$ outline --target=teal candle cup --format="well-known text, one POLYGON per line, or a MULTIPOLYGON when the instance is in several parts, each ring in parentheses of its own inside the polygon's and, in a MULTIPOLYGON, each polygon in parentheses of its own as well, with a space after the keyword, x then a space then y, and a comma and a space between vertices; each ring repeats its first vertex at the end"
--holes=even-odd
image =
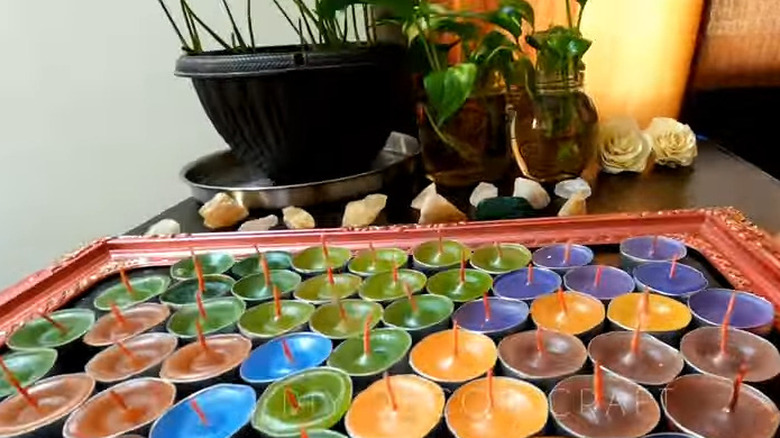
MULTIPOLYGON (((3 360, 8 368, 18 380, 22 387, 27 387, 50 374, 54 368, 58 355, 57 351, 53 349, 42 349, 38 350, 24 351, 14 352, 3 355, 3 360)), ((10 384, 6 378, 0 379, 0 399, 16 393, 16 389, 10 384)))
MULTIPOLYGON (((223 253, 204 253, 196 256, 201 266, 203 275, 222 274, 226 272, 234 265, 235 261, 233 257, 229 254, 223 253)), ((179 280, 196 279, 197 277, 195 266, 191 257, 187 257, 174 264, 171 268, 170 274, 174 279, 179 280)))
MULTIPOLYGON (((234 297, 223 297, 204 302, 204 307, 206 311, 206 318, 200 321, 205 335, 232 332, 237 322, 245 310, 246 306, 242 300, 234 297)), ((167 331, 184 340, 193 341, 197 336, 196 322, 201 316, 197 305, 189 305, 181 308, 172 315, 166 326, 167 331)))
POLYGON ((91 355, 93 349, 79 340, 90 330, 95 322, 95 313, 88 309, 73 308, 50 313, 49 317, 67 329, 63 332, 43 318, 37 318, 27 323, 13 333, 7 340, 7 346, 13 350, 24 351, 47 349, 56 349, 61 357, 68 357, 68 361, 61 361, 58 365, 62 372, 68 372, 83 371, 83 367, 91 355))
POLYGON ((264 436, 275 437, 297 437, 302 429, 329 429, 338 423, 346 413, 351 403, 353 391, 352 382, 348 374, 340 370, 327 367, 320 367, 299 372, 272 384, 264 391, 257 403, 251 422, 253 428, 264 436), (287 391, 294 393, 299 405, 297 409, 293 408, 287 400, 287 391))
POLYGON ((385 326, 398 328, 407 331, 411 336, 414 343, 418 342, 426 336, 435 332, 448 329, 450 318, 454 310, 454 302, 445 296, 424 294, 414 297, 416 308, 416 311, 408 299, 402 299, 394 302, 385 309, 382 321, 385 326))
POLYGON ((103 311, 109 311, 112 303, 121 308, 125 308, 135 304, 147 301, 163 293, 169 286, 171 281, 168 276, 158 275, 149 275, 136 278, 130 277, 129 281, 133 291, 132 295, 128 289, 120 282, 109 286, 96 297, 93 302, 93 306, 97 309, 103 311))
POLYGON ((475 249, 471 257, 470 263, 474 268, 492 275, 500 275, 526 267, 531 262, 532 254, 525 246, 518 244, 500 243, 498 244, 486 245, 475 249))
POLYGON ((348 270, 353 273, 365 277, 380 273, 389 272, 396 267, 400 268, 406 266, 408 259, 407 251, 397 248, 380 248, 382 249, 366 250, 361 252, 348 263, 348 270))
POLYGON ((298 272, 302 274, 309 275, 322 273, 331 268, 335 271, 343 269, 351 257, 351 252, 348 248, 336 247, 328 247, 327 250, 328 255, 326 259, 323 246, 317 246, 308 248, 299 253, 295 254, 292 259, 292 267, 298 272))
POLYGON ((400 269, 398 272, 398 281, 394 281, 392 272, 387 272, 376 274, 366 279, 360 288, 359 295, 363 300, 386 303, 406 296, 405 284, 408 285, 410 291, 415 294, 423 290, 427 282, 427 277, 421 272, 409 269, 400 269))
MULTIPOLYGON (((199 283, 197 279, 190 279, 181 281, 173 285, 160 296, 160 301, 173 309, 178 309, 184 306, 196 304, 196 299, 199 289, 199 283)), ((228 276, 219 274, 204 275, 204 285, 203 300, 208 301, 228 295, 235 283, 234 279, 228 276)))
POLYGON ((238 322, 239 332, 252 340, 255 345, 262 343, 276 337, 301 330, 305 328, 315 310, 315 305, 299 301, 282 300, 280 317, 276 317, 274 302, 267 302, 248 309, 241 317, 238 322))
POLYGON ((463 303, 474 300, 479 298, 492 289, 493 281, 491 275, 481 271, 473 269, 465 269, 464 282, 461 282, 460 273, 460 269, 453 269, 440 272, 431 277, 428 282, 426 287, 429 294, 445 296, 449 298, 456 303, 463 303))
MULTIPOLYGON (((255 274, 262 273, 262 269, 259 257, 255 255, 246 258, 238 262, 231 268, 230 272, 234 275, 240 278, 255 274)), ((292 256, 289 252, 283 251, 268 251, 263 253, 268 265, 269 269, 274 270, 283 270, 292 268, 292 256)))
POLYGON ((323 335, 332 340, 336 341, 358 336, 363 332, 365 322, 367 317, 371 315, 371 328, 375 327, 382 319, 383 309, 380 304, 356 299, 345 300, 340 303, 343 307, 346 314, 346 318, 342 318, 339 308, 335 303, 331 303, 321 306, 315 310, 311 317, 309 324, 312 331, 323 335))
POLYGON ((357 293, 363 281, 361 277, 351 274, 333 274, 334 283, 331 285, 327 274, 323 274, 303 281, 293 293, 296 299, 314 304, 321 304, 330 302, 337 298, 342 299, 347 298, 357 293))
POLYGON ((392 374, 403 374, 411 371, 408 366, 408 354, 412 345, 412 338, 406 331, 396 328, 373 329, 370 333, 370 353, 366 354, 364 350, 364 340, 362 336, 348 339, 339 345, 331 354, 327 362, 328 366, 340 369, 345 372, 352 378, 356 391, 364 389, 381 377, 386 370, 392 374))
POLYGON ((266 284, 265 276, 263 273, 250 275, 243 278, 234 284, 232 290, 233 295, 247 302, 259 302, 273 300, 273 287, 276 286, 281 296, 286 297, 301 284, 301 276, 295 272, 284 270, 269 270, 270 285, 266 284))
POLYGON ((470 258, 471 253, 470 249, 464 245, 454 240, 441 240, 441 249, 439 240, 434 240, 423 243, 413 250, 413 262, 416 268, 418 267, 424 270, 433 271, 451 268, 459 264, 464 253, 470 258))

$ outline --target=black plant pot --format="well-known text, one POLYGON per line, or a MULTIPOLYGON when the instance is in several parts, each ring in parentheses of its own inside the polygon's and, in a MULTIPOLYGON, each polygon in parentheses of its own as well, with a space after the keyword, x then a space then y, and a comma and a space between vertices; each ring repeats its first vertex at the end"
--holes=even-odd
POLYGON ((260 49, 257 53, 235 55, 219 52, 183 56, 177 61, 175 75, 191 78, 203 107, 216 129, 240 159, 261 169, 276 183, 293 184, 349 175, 364 171, 382 148, 389 134, 396 131, 414 135, 416 129, 410 77, 405 67, 405 51, 402 46, 358 47, 339 51, 313 50, 300 46, 283 46, 260 49))

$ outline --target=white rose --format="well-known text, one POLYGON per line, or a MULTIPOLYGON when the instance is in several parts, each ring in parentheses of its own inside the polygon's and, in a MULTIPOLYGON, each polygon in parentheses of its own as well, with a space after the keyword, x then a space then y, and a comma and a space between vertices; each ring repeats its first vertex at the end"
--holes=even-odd
POLYGON ((681 123, 674 119, 668 118, 654 118, 645 132, 650 137, 653 149, 655 153, 655 161, 660 164, 674 167, 678 165, 684 166, 688 166, 692 164, 693 160, 697 155, 697 146, 695 134, 689 126, 681 123))
POLYGON ((616 118, 600 124, 598 128, 597 139, 597 145, 604 171, 611 173, 619 173, 624 171, 641 172, 645 169, 651 149, 649 138, 641 132, 636 121, 630 118, 616 118))

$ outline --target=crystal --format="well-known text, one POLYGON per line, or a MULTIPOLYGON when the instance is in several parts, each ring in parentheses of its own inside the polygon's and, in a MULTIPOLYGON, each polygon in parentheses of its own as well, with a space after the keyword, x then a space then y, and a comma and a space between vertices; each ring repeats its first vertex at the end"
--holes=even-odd
POLYGON ((525 178, 519 177, 515 180, 513 196, 523 198, 527 200, 532 205, 534 209, 541 209, 547 206, 551 200, 549 195, 543 187, 538 182, 525 178))
POLYGON ((181 228, 180 224, 176 221, 169 218, 165 218, 155 223, 148 228, 144 234, 145 236, 162 235, 172 235, 181 233, 181 228))
POLYGON ((481 182, 475 187, 469 199, 470 204, 477 208, 481 201, 486 199, 498 197, 498 188, 494 185, 489 183, 481 182))
POLYGON ((585 198, 591 197, 592 191, 590 186, 583 178, 575 178, 568 180, 562 181, 556 184, 554 191, 555 195, 562 198, 567 199, 578 193, 582 192, 582 196, 585 198))
POLYGON ((282 209, 283 216, 283 220, 287 227, 291 229, 308 229, 315 228, 316 224, 313 216, 303 209, 298 207, 290 206, 282 209))
POLYGON ((421 210, 423 205, 428 197, 437 194, 435 183, 432 183, 428 186, 415 197, 411 204, 412 209, 421 210))
POLYGON ((582 191, 571 196, 564 204, 561 208, 558 214, 559 217, 566 217, 570 216, 583 215, 587 214, 586 199, 586 192, 582 191))
POLYGON ((427 197, 421 208, 420 216, 418 224, 434 224, 467 221, 468 217, 445 198, 442 195, 436 194, 431 196, 427 197))
POLYGON ((371 194, 361 200, 349 202, 346 207, 342 221, 342 227, 359 227, 371 225, 386 205, 387 200, 387 196, 382 194, 371 194))
POLYGON ((272 214, 261 218, 247 221, 241 224, 238 231, 266 231, 274 227, 279 223, 279 218, 275 215, 272 214))
POLYGON ((249 211, 225 192, 218 193, 210 200, 199 209, 199 213, 204 219, 204 224, 207 228, 216 229, 230 227, 245 219, 249 215, 249 211))

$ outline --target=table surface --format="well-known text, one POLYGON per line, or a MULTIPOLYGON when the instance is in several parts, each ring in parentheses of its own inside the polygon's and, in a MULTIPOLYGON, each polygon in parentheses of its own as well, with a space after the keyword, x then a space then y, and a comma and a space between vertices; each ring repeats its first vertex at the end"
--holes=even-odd
MULTIPOLYGON (((674 169, 657 166, 647 174, 626 173, 617 175, 599 174, 594 195, 588 201, 588 213, 634 212, 721 206, 733 206, 745 213, 753 222, 773 233, 780 232, 780 182, 760 169, 710 141, 699 140, 699 156, 692 167, 674 169)), ((182 232, 191 233, 211 231, 204 227, 198 211, 201 204, 193 198, 188 198, 131 230, 126 234, 141 234, 152 224, 164 218, 174 219, 181 224, 182 232)), ((339 227, 345 203, 339 203, 306 208, 313 214, 319 227, 339 227)), ((416 213, 404 204, 391 206, 377 219, 376 224, 384 224, 416 221, 416 213)), ((281 216, 280 212, 253 212, 249 218, 261 217, 271 213, 281 216)), ((556 208, 562 201, 557 199, 554 203, 556 208)))

